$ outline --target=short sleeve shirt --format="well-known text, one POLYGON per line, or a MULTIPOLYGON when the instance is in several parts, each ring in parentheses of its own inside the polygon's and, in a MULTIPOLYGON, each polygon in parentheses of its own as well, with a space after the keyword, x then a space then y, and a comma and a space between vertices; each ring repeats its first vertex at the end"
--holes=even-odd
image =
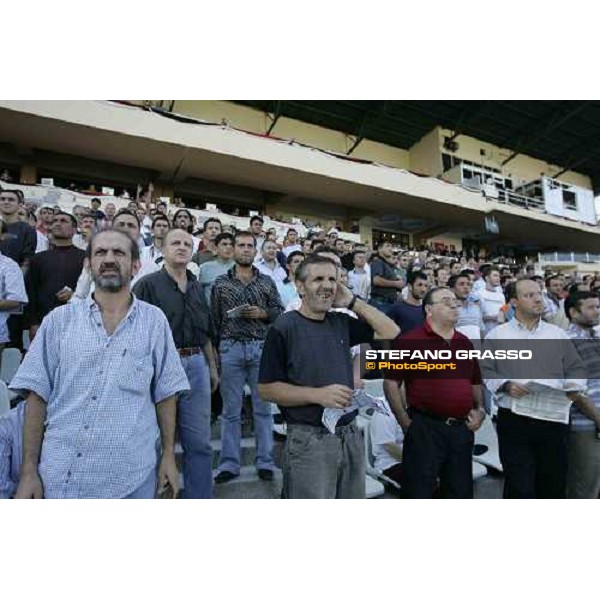
MULTIPOLYGON (((259 375, 259 383, 283 382, 302 387, 323 387, 334 384, 340 384, 353 388, 353 376, 351 356, 351 347, 357 344, 372 342, 374 334, 373 329, 364 321, 339 312, 328 312, 322 321, 307 318, 298 311, 294 310, 283 315, 277 319, 268 332, 262 354, 259 375)), ((314 404, 289 408, 281 407, 282 414, 288 423, 306 424, 320 426, 324 407, 314 404)))

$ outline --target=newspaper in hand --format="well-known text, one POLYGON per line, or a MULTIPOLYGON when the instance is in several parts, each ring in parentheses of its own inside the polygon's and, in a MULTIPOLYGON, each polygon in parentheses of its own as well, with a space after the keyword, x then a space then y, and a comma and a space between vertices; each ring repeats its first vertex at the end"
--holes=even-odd
POLYGON ((563 389, 543 384, 536 382, 530 381, 522 384, 531 392, 520 398, 511 398, 511 411, 516 414, 536 419, 566 424, 569 422, 570 409, 572 402, 565 394, 570 391, 580 391, 582 388, 575 386, 570 386, 563 389))
POLYGON ((227 311, 227 317, 230 319, 236 318, 240 318, 244 312, 247 308, 251 308, 249 304, 243 304, 227 311))
POLYGON ((380 398, 369 395, 363 389, 358 389, 353 392, 352 400, 349 406, 343 409, 331 408, 325 408, 323 412, 322 421, 323 425, 333 434, 337 424, 342 416, 356 411, 361 408, 368 409, 372 409, 388 416, 390 415, 389 409, 384 401, 380 398))

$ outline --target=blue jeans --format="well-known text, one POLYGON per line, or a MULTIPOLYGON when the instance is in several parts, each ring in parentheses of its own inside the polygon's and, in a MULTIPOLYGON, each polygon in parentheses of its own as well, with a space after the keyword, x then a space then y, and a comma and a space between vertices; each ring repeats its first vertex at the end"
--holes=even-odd
POLYGON ((180 440, 183 450, 183 472, 184 484, 183 497, 189 499, 203 499, 212 497, 212 449, 210 444, 211 430, 210 418, 211 414, 211 397, 209 368, 205 357, 202 353, 187 357, 181 357, 181 362, 189 381, 191 391, 181 393, 178 404, 178 423, 180 440))
POLYGON ((256 458, 256 468, 273 470, 273 421, 270 404, 261 400, 258 393, 258 372, 264 341, 239 342, 227 339, 222 341, 219 348, 221 364, 221 393, 223 401, 222 424, 222 445, 219 472, 226 471, 239 474, 240 470, 241 414, 245 382, 249 385, 251 392, 257 449, 256 458))

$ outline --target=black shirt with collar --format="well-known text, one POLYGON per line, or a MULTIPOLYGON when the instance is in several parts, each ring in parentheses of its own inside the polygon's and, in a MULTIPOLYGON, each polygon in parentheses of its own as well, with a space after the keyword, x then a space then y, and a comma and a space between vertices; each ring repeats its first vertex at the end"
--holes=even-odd
POLYGON ((34 256, 37 244, 37 234, 35 229, 25 222, 17 221, 6 225, 6 232, 0 243, 0 251, 6 256, 12 259, 22 267, 24 262, 34 256))
POLYGON ((276 286, 272 278, 259 272, 256 267, 252 266, 253 278, 247 283, 239 279, 236 275, 235 264, 226 274, 217 277, 212 289, 211 306, 213 319, 219 340, 226 339, 238 341, 245 341, 264 340, 270 323, 274 322, 284 311, 276 286), (268 318, 267 322, 261 319, 233 318, 228 318, 226 312, 245 304, 252 306, 257 306, 267 312, 268 318))
POLYGON ((191 272, 187 271, 187 288, 185 294, 180 290, 179 286, 165 268, 141 278, 135 285, 132 290, 137 298, 160 308, 166 316, 170 326, 176 348, 203 347, 207 341, 214 337, 214 330, 210 311, 200 284, 196 278, 191 272))

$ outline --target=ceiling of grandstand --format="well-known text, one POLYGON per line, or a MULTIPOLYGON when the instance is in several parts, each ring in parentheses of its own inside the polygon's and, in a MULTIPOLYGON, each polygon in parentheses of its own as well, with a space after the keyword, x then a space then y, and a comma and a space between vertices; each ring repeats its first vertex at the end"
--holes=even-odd
POLYGON ((506 163, 519 154, 524 154, 561 167, 565 171, 572 170, 588 175, 593 179, 596 193, 600 190, 600 101, 545 100, 541 101, 500 101, 496 100, 474 101, 451 100, 425 101, 374 100, 370 101, 339 100, 333 101, 250 100, 234 102, 273 114, 275 119, 284 116, 346 133, 356 137, 356 144, 366 139, 405 149, 409 148, 438 125, 452 131, 450 145, 461 133, 513 151, 506 163))

